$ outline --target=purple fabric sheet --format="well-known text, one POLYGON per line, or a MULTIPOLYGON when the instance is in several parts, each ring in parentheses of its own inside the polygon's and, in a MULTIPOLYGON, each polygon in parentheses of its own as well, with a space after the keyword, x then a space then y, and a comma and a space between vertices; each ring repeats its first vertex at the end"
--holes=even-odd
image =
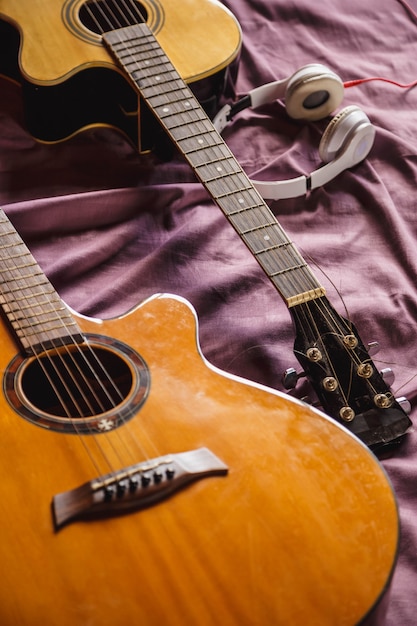
MULTIPOLYGON (((63 299, 78 312, 99 317, 117 316, 156 292, 180 294, 191 302, 198 313, 201 348, 208 360, 225 370, 282 390, 281 372, 297 363, 292 351, 293 329, 288 310, 243 243, 180 158, 161 163, 154 155, 141 156, 115 131, 97 127, 60 144, 38 144, 25 129, 20 90, 15 83, 0 80, 0 202, 63 299)), ((402 89, 384 82, 372 82, 346 89, 344 104, 361 105, 376 128, 376 141, 369 157, 361 164, 306 197, 270 203, 279 221, 325 286, 331 301, 343 315, 347 309, 365 343, 375 340, 382 346, 375 363, 395 369, 394 391, 412 402, 412 419, 416 420, 417 370, 417 89, 402 89)), ((397 0, 323 0, 319 2, 278 0, 228 0, 227 4, 242 25, 243 45, 236 88, 238 95, 265 82, 288 76, 305 63, 320 62, 337 72, 344 81, 380 75, 406 84, 417 79, 417 19, 397 0)), ((288 119, 283 102, 275 102, 256 111, 244 111, 223 134, 242 166, 251 176, 266 179, 280 179, 310 172, 321 164, 316 150, 326 122, 307 123, 288 119)), ((387 625, 414 626, 417 612, 417 442, 414 430, 393 457, 383 462, 397 494, 402 528, 400 551, 392 586, 387 625)), ((305 395, 304 385, 295 394, 305 395)))

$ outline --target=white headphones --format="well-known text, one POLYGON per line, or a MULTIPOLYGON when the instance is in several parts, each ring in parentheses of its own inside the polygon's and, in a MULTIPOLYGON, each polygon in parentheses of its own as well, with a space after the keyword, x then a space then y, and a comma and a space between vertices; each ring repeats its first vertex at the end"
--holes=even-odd
MULTIPOLYGON (((332 119, 322 135, 319 147, 319 155, 324 165, 307 176, 302 176, 289 180, 270 182, 253 180, 251 181, 265 199, 278 199, 298 197, 329 182, 341 172, 361 162, 369 153, 374 142, 375 130, 366 114, 357 106, 352 105, 344 108, 332 119)), ((301 68, 290 77, 282 80, 266 84, 252 90, 245 96, 232 105, 225 105, 214 118, 213 122, 216 129, 221 133, 228 123, 238 113, 246 108, 255 108, 277 99, 285 98, 285 104, 288 115, 293 118, 314 121, 322 119, 331 114, 342 102, 344 91, 344 84, 336 74, 321 64, 310 64, 301 68)))

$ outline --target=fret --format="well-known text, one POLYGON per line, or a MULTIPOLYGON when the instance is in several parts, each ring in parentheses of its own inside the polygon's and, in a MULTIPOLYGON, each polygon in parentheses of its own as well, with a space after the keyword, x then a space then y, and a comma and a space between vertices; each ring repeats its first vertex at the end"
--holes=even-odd
POLYGON ((242 186, 241 188, 234 190, 230 190, 226 193, 217 196, 216 201, 222 204, 221 208, 226 213, 229 218, 246 211, 260 207, 259 198, 254 198, 252 194, 253 190, 251 186, 242 186))
MULTIPOLYGON (((19 258, 21 258, 21 253, 16 253, 14 254, 8 254, 8 259, 11 260, 19 258)), ((16 249, 16 247, 14 244, 10 244, 6 246, 0 246, 0 249, 5 250, 9 249, 11 248, 16 249)))
POLYGON ((203 181, 215 200, 219 200, 225 196, 230 196, 230 192, 233 191, 236 193, 243 189, 250 189, 250 187, 245 187, 247 178, 239 169, 237 172, 231 174, 227 177, 222 177, 209 181, 203 181))
MULTIPOLYGON (((16 264, 12 267, 15 271, 26 270, 26 269, 35 267, 35 264, 29 261, 30 262, 26 262, 19 265, 16 264)), ((22 258, 22 255, 10 255, 9 258, 10 260, 14 258, 22 258)), ((34 276, 42 272, 36 272, 32 274, 34 275, 34 276)), ((27 275, 26 274, 22 274, 22 275, 24 279, 27 275)))
MULTIPOLYGON (((264 205, 260 205, 254 201, 252 203, 252 196, 245 189, 241 189, 233 195, 226 195, 224 194, 217 196, 216 200, 219 205, 226 216, 239 232, 240 235, 246 230, 257 227, 262 228, 273 221, 264 205)), ((237 185, 241 182, 237 177, 237 185)), ((278 225, 275 223, 275 227, 278 225)))
POLYGON ((206 149, 196 150, 189 154, 189 159, 192 163, 194 168, 199 170, 201 176, 203 176, 208 183, 210 178, 224 178, 227 174, 241 172, 235 160, 231 158, 221 146, 210 150, 206 149), (205 172, 205 168, 207 168, 207 175, 205 172))
POLYGON ((5 312, 9 313, 11 316, 15 314, 21 314, 26 311, 30 311, 36 315, 43 315, 48 313, 65 312, 69 315, 68 310, 63 304, 61 299, 57 299, 55 304, 52 299, 43 299, 42 303, 40 303, 38 298, 33 301, 29 298, 15 299, 7 301, 0 297, 0 301, 5 312))
POLYGON ((17 339, 25 351, 38 353, 51 345, 59 346, 71 343, 81 343, 83 339, 81 332, 76 322, 15 230, 11 230, 10 223, 4 213, 0 209, 0 260, 2 268, 0 290, 0 305, 17 339))
MULTIPOLYGON (((11 243, 4 244, 0 244, 0 249, 3 249, 16 248, 16 243, 14 242, 9 242, 11 243)), ((1 234, 0 236, 2 236, 1 234)))
POLYGON ((229 176, 232 174, 240 174, 240 170, 235 160, 225 157, 216 157, 212 155, 215 158, 208 160, 201 164, 195 164, 194 167, 197 172, 204 180, 206 184, 216 181, 222 184, 222 186, 227 186, 230 181, 229 176))
MULTIPOLYGON (((251 246, 253 254, 256 256, 263 254, 269 255, 269 253, 275 250, 281 250, 289 248, 293 245, 290 241, 286 241, 281 243, 270 245, 266 247, 261 247, 265 242, 260 241, 262 240, 257 240, 256 243, 259 243, 259 248, 255 247, 255 241, 251 246)), ((275 274, 270 274, 273 275, 275 274)))
MULTIPOLYGON (((43 281, 37 282, 32 280, 30 285, 26 286, 19 285, 17 284, 11 288, 10 284, 3 283, 1 288, 2 292, 0 295, 0 299, 4 295, 9 294, 13 295, 16 293, 24 293, 21 298, 13 298, 17 301, 30 298, 31 297, 40 297, 43 295, 54 294, 53 290, 48 292, 46 289, 39 292, 28 292, 27 290, 32 290, 36 287, 40 286, 40 287, 49 285, 50 286, 48 282, 43 281)), ((55 297, 58 298, 58 296, 55 297)))
POLYGON ((297 289, 302 286, 306 289, 312 285, 305 283, 305 275, 296 271, 306 268, 307 266, 305 262, 297 262, 300 260, 291 253, 291 249, 286 248, 285 250, 289 255, 278 255, 274 258, 270 255, 260 256, 258 253, 257 257, 258 261, 270 279, 277 279, 280 277, 291 276, 291 280, 293 281, 293 285, 297 284, 297 289), (301 284, 296 282, 301 280, 301 284))
MULTIPOLYGON (((180 124, 170 129, 170 134, 173 139, 179 147, 182 140, 194 139, 201 140, 202 142, 206 141, 208 134, 217 132, 214 129, 210 128, 208 120, 199 121, 194 124, 193 127, 186 125, 180 124)), ((184 154, 188 154, 186 150, 182 150, 184 154)))
POLYGON ((168 70, 166 71, 160 71, 156 76, 150 75, 140 70, 136 70, 130 74, 134 79, 139 81, 140 85, 145 97, 150 96, 155 94, 155 86, 164 87, 164 90, 168 85, 171 90, 173 85, 178 85, 178 75, 174 72, 168 70))
POLYGON ((181 148, 185 152, 191 157, 194 152, 201 151, 205 151, 209 147, 214 147, 220 145, 222 146, 225 145, 221 143, 219 144, 217 136, 215 132, 210 133, 205 131, 204 133, 196 133, 187 136, 181 139, 179 138, 177 139, 177 143, 181 148))
POLYGON ((16 324, 17 332, 25 336, 35 335, 39 332, 39 328, 43 331, 47 330, 57 329, 62 327, 62 316, 44 314, 41 316, 27 316, 15 321, 19 321, 19 325, 16 324))
POLYGON ((193 108, 191 104, 186 100, 181 100, 176 102, 172 100, 169 104, 165 102, 159 102, 153 105, 153 108, 162 122, 168 126, 170 121, 172 124, 172 128, 176 128, 180 122, 180 124, 190 124, 202 121, 205 119, 202 115, 202 111, 199 109, 193 108))
POLYGON ((20 274, 16 275, 12 266, 8 266, 7 268, 3 269, 1 273, 3 282, 7 284, 11 283, 15 285, 14 289, 20 288, 23 290, 31 287, 33 283, 44 284, 42 281, 37 282, 39 278, 43 278, 43 274, 39 267, 38 273, 34 271, 32 266, 20 266, 20 269, 15 270, 20 274))
POLYGON ((272 212, 255 189, 247 176, 206 115, 192 92, 184 82, 163 51, 146 24, 142 23, 103 34, 103 40, 137 86, 139 92, 188 162, 198 178, 218 205, 283 297, 289 307, 324 295, 325 291, 316 280, 303 259, 276 220, 272 212))
POLYGON ((5 312, 7 312, 9 320, 14 319, 20 319, 26 311, 31 312, 31 316, 38 316, 48 314, 52 314, 57 311, 65 311, 65 306, 52 308, 42 307, 38 305, 33 305, 30 303, 25 304, 13 302, 12 304, 17 306, 13 307, 10 303, 4 303, 2 306, 5 312))
POLYGON ((13 302, 18 303, 32 299, 36 299, 47 296, 46 301, 50 302, 54 295, 57 297, 52 287, 49 283, 42 282, 37 284, 31 285, 30 290, 39 285, 48 285, 52 288, 50 290, 44 289, 41 291, 32 291, 28 292, 23 295, 16 297, 14 294, 18 293, 22 293, 22 288, 20 287, 11 288, 3 289, 4 285, 2 287, 2 293, 0 293, 0 300, 4 299, 2 294, 8 293, 13 294, 13 302))
POLYGON ((196 109, 189 109, 186 107, 176 107, 175 102, 169 106, 165 104, 154 107, 154 111, 157 113, 160 120, 168 130, 175 129, 178 125, 191 124, 204 120, 201 116, 201 111, 196 109))
POLYGON ((144 72, 146 67, 154 67, 161 64, 161 58, 164 65, 169 66, 167 63, 167 57, 157 45, 153 45, 152 39, 145 41, 136 38, 130 40, 125 38, 125 39, 114 45, 114 49, 117 50, 118 58, 123 62, 125 66, 129 63, 134 63, 138 66, 138 59, 146 62, 141 68, 144 72))
MULTIPOLYGON (((258 226, 252 227, 246 230, 242 229, 241 234, 242 236, 246 236, 252 233, 263 230, 269 237, 268 230, 269 229, 272 235, 273 234, 275 233, 275 227, 276 223, 275 222, 271 222, 271 223, 264 224, 264 225, 260 227, 258 226)), ((266 237, 266 234, 262 236, 266 237)))
POLYGON ((270 275, 271 278, 275 278, 282 275, 291 273, 297 270, 303 270, 308 267, 306 263, 300 263, 302 264, 295 265, 291 267, 285 267, 285 268, 278 271, 271 272, 270 275))
MULTIPOLYGON (((167 104, 176 103, 182 103, 185 108, 191 107, 196 110, 199 108, 194 101, 190 101, 190 94, 189 90, 186 90, 181 87, 172 87, 172 89, 165 89, 162 95, 159 90, 155 88, 155 94, 148 96, 148 100, 149 104, 153 107, 162 106, 167 104)), ((201 119, 205 119, 202 116, 201 119)))
POLYGON ((193 96, 192 93, 187 87, 186 88, 177 74, 173 73, 158 74, 155 76, 149 73, 143 72, 138 69, 131 76, 137 83, 141 85, 141 89, 147 100, 152 97, 159 95, 182 91, 183 93, 188 91, 189 97, 193 96), (161 88, 163 85, 163 91, 161 88))

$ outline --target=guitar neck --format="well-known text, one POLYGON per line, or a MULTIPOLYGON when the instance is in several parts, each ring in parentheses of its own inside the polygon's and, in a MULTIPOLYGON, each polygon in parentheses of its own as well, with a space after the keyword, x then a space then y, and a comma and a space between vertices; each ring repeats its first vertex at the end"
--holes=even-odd
POLYGON ((289 308, 325 295, 325 290, 318 282, 304 260, 278 223, 275 217, 254 187, 186 84, 180 76, 162 49, 147 25, 143 23, 112 31, 103 35, 104 41, 136 87, 141 95, 192 168, 195 173, 268 276, 289 308))
POLYGON ((57 346, 82 341, 81 331, 74 319, 11 224, 4 212, 0 208, 0 260, 2 268, 2 282, 0 292, 0 305, 16 340, 26 352, 38 354, 53 345, 57 346))

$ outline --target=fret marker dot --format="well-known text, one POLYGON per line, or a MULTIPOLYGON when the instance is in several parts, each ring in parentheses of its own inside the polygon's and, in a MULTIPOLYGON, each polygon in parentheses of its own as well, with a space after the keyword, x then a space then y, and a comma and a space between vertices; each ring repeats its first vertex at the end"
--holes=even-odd
POLYGON ((221 166, 217 166, 216 170, 219 172, 223 171, 222 170, 222 167, 221 166))
POLYGON ((164 107, 163 110, 164 114, 165 113, 169 112, 169 107, 164 107))
POLYGON ((161 77, 160 76, 156 76, 155 79, 155 80, 160 81, 161 77))
POLYGON ((184 106, 189 108, 191 105, 189 101, 186 101, 184 104, 184 106))
POLYGON ((269 235, 265 235, 264 238, 264 240, 268 241, 269 239, 270 241, 270 236, 269 235))
POLYGON ((199 138, 198 141, 199 144, 203 144, 204 142, 205 141, 201 138, 199 138))
POLYGON ((244 203, 244 199, 243 198, 239 198, 238 201, 241 205, 242 204, 244 203))

